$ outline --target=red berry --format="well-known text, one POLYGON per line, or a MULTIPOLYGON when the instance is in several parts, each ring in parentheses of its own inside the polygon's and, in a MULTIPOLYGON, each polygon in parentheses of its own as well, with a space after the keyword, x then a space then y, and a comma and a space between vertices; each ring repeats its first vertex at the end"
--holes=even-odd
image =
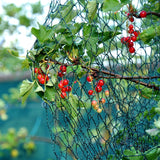
POLYGON ((135 31, 132 29, 131 29, 127 32, 131 34, 135 31))
POLYGON ((72 90, 71 86, 67 86, 66 89, 67 92, 70 92, 72 90))
POLYGON ((65 98, 67 96, 66 92, 62 92, 61 94, 61 98, 65 98))
POLYGON ((97 85, 102 86, 104 85, 104 80, 99 80, 97 85))
POLYGON ((126 37, 126 42, 129 43, 131 42, 131 38, 130 37, 126 37))
POLYGON ((88 93, 90 95, 94 94, 93 93, 93 90, 89 90, 88 93))
POLYGON ((62 65, 61 64, 60 69, 62 72, 66 72, 67 67, 65 65, 62 65))
POLYGON ((133 22, 134 20, 133 16, 132 18, 131 16, 129 19, 130 22, 133 22))
POLYGON ((37 68, 35 68, 34 70, 34 74, 35 73, 41 74, 42 73, 41 69, 37 68))
POLYGON ((64 79, 63 82, 64 87, 65 86, 68 85, 69 81, 68 79, 64 79))
POLYGON ((133 33, 137 38, 139 34, 137 31, 134 31, 133 33))
POLYGON ((130 53, 134 53, 135 52, 135 48, 134 47, 130 47, 129 50, 130 53))
POLYGON ((39 78, 39 83, 44 84, 45 82, 45 78, 41 78, 40 80, 39 78))
POLYGON ((147 16, 147 12, 145 11, 141 11, 140 13, 140 17, 143 18, 145 18, 147 16))
POLYGON ((96 106, 97 105, 97 101, 96 100, 92 100, 91 104, 92 106, 96 106))
POLYGON ((66 87, 62 87, 61 90, 61 92, 66 92, 67 90, 67 88, 66 87))
POLYGON ((87 76, 87 80, 88 82, 92 82, 93 81, 93 77, 91 76, 87 76))
POLYGON ((125 44, 126 40, 126 38, 124 37, 121 38, 121 43, 124 44, 125 44))
POLYGON ((40 80, 41 78, 45 78, 41 75, 43 74, 38 74, 37 79, 40 80))
POLYGON ((133 47, 134 43, 133 42, 129 42, 128 45, 128 47, 133 47))
POLYGON ((65 76, 64 75, 62 72, 58 72, 58 76, 61 77, 65 76))
POLYGON ((133 25, 131 23, 128 28, 129 28, 129 30, 133 29, 133 25))
POLYGON ((97 92, 101 92, 102 91, 102 87, 98 85, 95 87, 95 91, 97 92))
POLYGON ((45 77, 46 81, 49 81, 49 78, 47 74, 45 77))
POLYGON ((137 37, 136 36, 132 36, 131 39, 134 43, 137 39, 137 37))
POLYGON ((60 82, 58 85, 58 87, 62 89, 64 87, 63 83, 60 82))

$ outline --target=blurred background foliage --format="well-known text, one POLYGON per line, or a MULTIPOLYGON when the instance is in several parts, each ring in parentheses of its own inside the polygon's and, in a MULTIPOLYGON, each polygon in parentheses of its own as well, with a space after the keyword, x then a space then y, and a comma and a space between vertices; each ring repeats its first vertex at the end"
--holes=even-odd
MULTIPOLYGON (((18 6, 13 3, 8 3, 2 4, 3 11, 0 14, 0 80, 1 86, 7 86, 6 90, 2 87, 0 93, 0 122, 4 123, 8 120, 10 115, 8 113, 10 109, 12 110, 14 106, 20 110, 28 106, 25 104, 21 106, 21 100, 19 94, 19 85, 20 81, 24 76, 29 78, 30 74, 26 74, 29 72, 28 69, 29 68, 27 60, 25 58, 26 52, 25 48, 20 43, 27 43, 24 38, 19 41, 18 37, 28 37, 31 41, 32 45, 34 41, 30 33, 31 27, 36 26, 38 16, 41 16, 44 22, 45 17, 42 17, 44 14, 44 7, 40 1, 32 3, 23 3, 22 5, 18 6), (16 80, 15 84, 8 87, 7 84, 15 80, 16 80)), ((0 160, 21 159, 25 159, 24 157, 31 159, 29 156, 36 152, 36 145, 34 141, 30 137, 29 133, 32 132, 25 126, 28 124, 23 124, 23 126, 14 126, 13 122, 13 128, 10 124, 8 128, 1 125, 0 133, 0 160)), ((36 102, 41 103, 41 102, 33 91, 29 97, 28 102, 36 102)), ((30 50, 31 46, 25 46, 30 50)), ((43 138, 39 141, 44 141, 43 138)), ((18 118, 16 116, 13 120, 18 118)))

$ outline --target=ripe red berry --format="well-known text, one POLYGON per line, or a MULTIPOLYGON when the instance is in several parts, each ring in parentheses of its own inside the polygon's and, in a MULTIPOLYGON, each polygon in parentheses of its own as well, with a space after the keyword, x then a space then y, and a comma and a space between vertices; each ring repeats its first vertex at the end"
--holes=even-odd
POLYGON ((61 94, 61 98, 65 98, 67 96, 66 92, 62 92, 61 94))
POLYGON ((39 83, 44 84, 45 82, 45 78, 41 78, 40 80, 39 78, 39 83))
POLYGON ((34 70, 34 74, 35 73, 41 74, 42 73, 41 69, 37 68, 35 68, 34 70))
POLYGON ((87 76, 87 80, 88 82, 92 82, 93 81, 93 77, 91 76, 87 76))
POLYGON ((124 44, 125 44, 126 40, 126 38, 124 37, 121 38, 121 43, 124 44))
POLYGON ((45 78, 41 75, 43 74, 38 74, 37 79, 40 80, 41 78, 45 78))
POLYGON ((134 28, 132 24, 130 24, 128 28, 129 28, 129 30, 133 29, 134 28))
POLYGON ((133 47, 134 43, 133 42, 129 42, 128 45, 128 47, 133 47))
POLYGON ((46 81, 49 81, 49 78, 47 74, 45 77, 46 81))
POLYGON ((62 72, 58 72, 58 76, 61 77, 65 76, 64 75, 62 72))
POLYGON ((135 31, 132 29, 131 29, 127 32, 131 34, 135 31))
POLYGON ((147 12, 145 11, 141 11, 140 13, 140 17, 143 18, 145 18, 147 16, 147 12))
POLYGON ((131 16, 129 19, 130 22, 133 22, 134 20, 133 16, 132 18, 131 16))
POLYGON ((131 42, 131 38, 130 37, 126 37, 126 42, 129 43, 131 42))
POLYGON ((61 81, 58 85, 58 86, 61 90, 64 86, 62 82, 61 81))
POLYGON ((71 86, 67 86, 66 89, 67 92, 70 92, 72 90, 71 86))
POLYGON ((65 86, 68 85, 69 81, 68 79, 64 79, 63 82, 64 87, 65 86))
POLYGON ((93 90, 89 90, 88 93, 90 95, 94 94, 93 93, 93 90))
POLYGON ((66 92, 67 90, 67 88, 66 87, 62 87, 61 90, 61 92, 66 92))
POLYGON ((134 31, 133 33, 137 38, 139 34, 137 31, 134 31))
POLYGON ((137 37, 136 36, 132 36, 131 39, 134 43, 137 39, 137 37))
POLYGON ((134 47, 130 47, 129 50, 130 53, 134 53, 135 52, 135 48, 134 47))
POLYGON ((62 65, 61 64, 60 69, 62 72, 66 72, 67 67, 65 65, 62 65))
POLYGON ((95 87, 95 91, 97 92, 101 92, 102 91, 102 87, 98 85, 95 87))
POLYGON ((99 80, 97 85, 102 86, 104 85, 104 80, 99 80))

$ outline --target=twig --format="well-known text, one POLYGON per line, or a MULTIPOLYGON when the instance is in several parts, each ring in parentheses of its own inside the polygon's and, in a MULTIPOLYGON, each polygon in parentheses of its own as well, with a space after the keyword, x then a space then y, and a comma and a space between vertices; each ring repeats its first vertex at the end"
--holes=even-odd
MULTIPOLYGON (((160 78, 160 76, 151 76, 153 77, 139 76, 131 77, 123 76, 119 74, 114 73, 109 71, 104 70, 100 70, 96 68, 90 67, 80 64, 72 64, 62 63, 55 60, 50 60, 50 62, 54 62, 52 63, 62 65, 69 66, 81 65, 82 68, 92 71, 96 73, 101 73, 106 74, 111 76, 113 77, 107 77, 101 76, 101 78, 111 79, 124 79, 128 80, 137 84, 140 84, 148 88, 155 89, 153 90, 158 90, 159 92, 160 88, 152 84, 141 82, 143 81, 136 80, 139 79, 149 79, 160 78)), ((97 74, 97 78, 100 78, 98 75, 97 74)), ((44 62, 49 62, 47 61, 46 61, 44 62)))
MULTIPOLYGON (((147 12, 147 15, 154 15, 158 17, 160 17, 160 13, 152 12, 147 12)), ((134 14, 136 13, 132 13, 133 16, 137 18, 141 18, 140 15, 134 14)))

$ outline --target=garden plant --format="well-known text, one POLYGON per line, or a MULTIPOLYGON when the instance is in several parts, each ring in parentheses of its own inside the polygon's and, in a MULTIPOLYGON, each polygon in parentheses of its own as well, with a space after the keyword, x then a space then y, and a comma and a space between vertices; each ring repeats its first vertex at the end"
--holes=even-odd
POLYGON ((135 2, 128 0, 77 0, 70 0, 62 1, 59 0, 55 1, 51 1, 50 8, 45 23, 38 28, 32 28, 31 32, 37 39, 32 49, 28 51, 26 59, 30 67, 32 75, 32 81, 24 80, 19 91, 22 97, 23 104, 32 90, 38 94, 43 99, 43 103, 46 113, 46 119, 53 145, 53 159, 107 159, 140 160, 152 160, 160 158, 160 118, 158 117, 160 113, 160 91, 159 93, 160 76, 160 1, 156 0, 139 0, 135 2))

